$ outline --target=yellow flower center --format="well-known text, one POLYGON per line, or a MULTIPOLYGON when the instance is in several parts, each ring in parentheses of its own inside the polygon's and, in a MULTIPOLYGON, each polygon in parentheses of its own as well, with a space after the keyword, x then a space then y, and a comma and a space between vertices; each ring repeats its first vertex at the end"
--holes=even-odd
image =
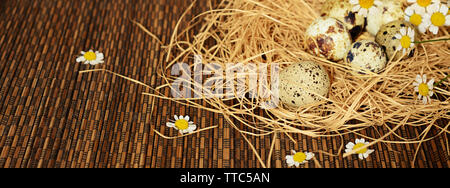
MULTIPOLYGON (((353 150, 358 150, 360 148, 365 146, 365 144, 363 143, 360 143, 356 144, 353 148, 353 150)), ((355 153, 359 154, 363 154, 367 152, 367 148, 360 150, 355 153)))
POLYGON ((410 47, 411 45, 411 38, 408 36, 403 36, 401 39, 401 46, 406 49, 410 47))
POLYGON ((367 9, 371 8, 374 4, 374 0, 359 0, 359 3, 361 7, 367 9))
POLYGON ((444 25, 446 21, 446 20, 445 16, 441 13, 439 12, 434 13, 431 17, 431 20, 432 24, 439 27, 444 25))
POLYGON ((430 5, 431 4, 431 0, 417 0, 417 4, 422 7, 426 7, 430 5))
POLYGON ((297 152, 293 157, 293 160, 296 162, 302 163, 303 162, 306 160, 306 154, 301 152, 297 152))
POLYGON ((188 129, 189 125, 188 121, 187 121, 183 119, 180 119, 175 122, 175 126, 180 130, 184 130, 188 129))
POLYGON ((422 16, 418 14, 414 13, 416 14, 413 14, 410 18, 410 22, 415 25, 418 26, 422 23, 422 16))
POLYGON ((419 85, 419 94, 423 96, 428 96, 429 94, 429 90, 430 92, 428 85, 424 83, 423 83, 419 85))
POLYGON ((87 52, 84 54, 84 58, 89 61, 97 60, 96 59, 97 57, 95 53, 93 52, 87 52))

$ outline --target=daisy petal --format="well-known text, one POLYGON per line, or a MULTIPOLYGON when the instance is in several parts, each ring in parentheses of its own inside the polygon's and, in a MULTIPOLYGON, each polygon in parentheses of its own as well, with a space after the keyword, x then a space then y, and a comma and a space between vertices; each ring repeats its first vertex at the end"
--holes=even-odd
POLYGON ((188 129, 193 131, 198 127, 194 124, 192 125, 190 125, 188 129))
POLYGON ((421 23, 421 26, 420 24, 418 28, 421 33, 425 33, 426 32, 426 28, 423 23, 422 25, 421 23))
POLYGON ((350 0, 350 2, 349 0, 350 4, 355 4, 353 5, 359 4, 359 0, 350 0))
POLYGON ((190 117, 189 116, 185 116, 184 119, 187 121, 189 121, 190 117))
POLYGON ((346 150, 345 148, 345 153, 351 153, 353 150, 354 149, 348 148, 346 150))
POLYGON ((352 148, 356 145, 352 142, 349 142, 346 146, 347 149, 354 149, 352 148))
POLYGON ((104 59, 104 54, 102 53, 97 53, 96 55, 98 59, 104 59))
POLYGON ((407 35, 407 32, 405 28, 402 28, 400 31, 401 35, 403 36, 407 35))
POLYGON ((431 30, 429 31, 436 35, 437 33, 438 35, 439 28, 437 26, 431 25, 429 30, 431 30))
POLYGON ((440 11, 443 15, 447 15, 448 11, 448 7, 444 5, 441 5, 440 10, 439 8, 439 13, 440 11))
POLYGON ((416 80, 419 84, 423 83, 422 79, 423 78, 419 75, 416 76, 416 80))
POLYGON ((367 17, 368 11, 367 9, 362 8, 360 9, 358 14, 360 14, 362 16, 367 17))
POLYGON ((428 102, 427 97, 424 96, 422 100, 424 102, 422 103, 426 105, 428 102))
POLYGON ((85 56, 81 56, 77 58, 76 61, 76 62, 80 63, 78 62, 83 62, 87 60, 83 57, 85 56))
POLYGON ((408 17, 414 14, 414 9, 411 7, 407 7, 409 8, 406 8, 405 12, 408 16, 406 17, 410 18, 408 17))
POLYGON ((285 158, 288 162, 291 161, 293 162, 293 156, 291 155, 287 155, 285 158))
POLYGON ((426 8, 427 10, 427 12, 432 13, 437 12, 439 9, 439 4, 433 4, 431 5, 426 8))
POLYGON ((435 81, 433 77, 431 80, 430 78, 430 80, 427 84, 431 90, 432 89, 434 88, 434 83, 435 81))
POLYGON ((447 15, 446 18, 445 26, 450 26, 450 15, 447 15))
POLYGON ((356 12, 360 10, 361 9, 360 5, 357 5, 352 8, 352 12, 356 12))
POLYGON ((364 153, 363 156, 365 158, 366 158, 370 155, 368 153, 364 153))

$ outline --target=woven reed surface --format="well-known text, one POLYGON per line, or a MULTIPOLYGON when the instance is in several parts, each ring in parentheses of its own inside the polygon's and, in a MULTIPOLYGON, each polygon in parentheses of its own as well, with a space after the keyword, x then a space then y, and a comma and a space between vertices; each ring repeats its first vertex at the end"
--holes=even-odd
MULTIPOLYGON (((135 19, 157 35, 164 43, 168 42, 178 19, 191 2, 182 0, 41 0, 2 0, 0 7, 0 168, 27 167, 82 167, 182 167, 257 168, 261 166, 243 137, 228 124, 221 115, 183 106, 164 100, 154 100, 154 111, 149 97, 141 95, 146 89, 123 79, 101 72, 80 74, 79 71, 97 68, 104 68, 141 81, 155 87, 163 83, 154 70, 157 64, 164 61, 164 52, 153 40, 129 20, 135 19), (153 128, 168 136, 176 136, 177 132, 164 125, 174 115, 189 115, 200 129, 219 124, 219 128, 175 140, 166 140, 156 135, 153 128), (105 64, 94 67, 78 63, 74 60, 80 52, 90 49, 99 50, 105 54, 105 64)), ((358 160, 356 155, 345 159, 340 155, 335 157, 316 153, 317 158, 322 167, 394 167, 410 167, 418 144, 402 145, 380 143, 371 148, 377 150, 366 160, 358 160)), ((337 153, 339 146, 355 139, 355 134, 334 138, 311 138, 299 135, 292 136, 299 142, 296 146, 283 134, 278 134, 270 167, 287 167, 284 158, 293 149, 301 151, 337 153)), ((450 164, 446 148, 447 141, 445 136, 441 136, 422 144, 417 156, 415 167, 441 167, 448 168, 450 164)), ((259 137, 248 137, 265 162, 267 160, 273 136, 259 137)), ((424 128, 401 128, 397 133, 408 138, 415 138, 424 128)), ((196 4, 192 13, 187 14, 187 19, 207 9, 207 1, 202 0, 196 4)), ((361 132, 366 135, 376 137, 389 131, 385 128, 373 129, 361 132)), ((317 167, 313 161, 301 167, 317 167)), ((437 134, 437 130, 431 129, 429 136, 437 134)), ((446 125, 449 121, 441 121, 441 125, 446 125)))

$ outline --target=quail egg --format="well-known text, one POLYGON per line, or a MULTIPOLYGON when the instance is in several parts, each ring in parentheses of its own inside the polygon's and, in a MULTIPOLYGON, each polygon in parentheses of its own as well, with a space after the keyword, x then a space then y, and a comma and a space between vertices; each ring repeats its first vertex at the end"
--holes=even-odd
POLYGON ((279 89, 280 101, 289 106, 294 107, 301 107, 305 105, 312 104, 322 101, 322 97, 326 97, 329 91, 330 85, 330 79, 328 74, 324 68, 320 65, 314 62, 310 61, 304 61, 302 62, 293 64, 286 68, 280 72, 280 82, 279 89))
MULTIPOLYGON (((397 48, 401 45, 401 44, 400 40, 396 39, 395 35, 402 33, 399 31, 403 28, 407 31, 409 27, 410 28, 414 31, 415 35, 415 41, 418 41, 418 36, 419 34, 413 25, 409 22, 397 20, 399 21, 394 21, 389 23, 382 26, 376 36, 376 42, 381 45, 381 46, 385 51, 387 55, 388 59, 393 59, 394 61, 397 60, 403 56, 402 52, 401 51, 397 52, 396 56, 394 57, 393 57, 397 50, 401 50, 397 48)), ((414 55, 415 50, 413 49, 409 52, 408 56, 411 57, 414 55)))
POLYGON ((323 17, 314 21, 309 27, 306 32, 306 47, 314 54, 321 57, 327 58, 328 60, 337 61, 344 59, 346 55, 347 50, 351 44, 351 38, 349 33, 342 22, 334 18, 328 17, 323 17))
POLYGON ((387 62, 387 57, 384 51, 379 44, 374 41, 368 40, 364 40, 353 43, 345 60, 349 64, 356 70, 354 71, 365 72, 361 70, 368 70, 374 73, 379 73, 383 71, 386 66, 387 62))
POLYGON ((366 22, 365 17, 360 15, 356 12, 352 12, 353 6, 349 1, 350 0, 327 0, 324 4, 321 11, 321 16, 326 16, 334 18, 342 22, 346 27, 349 31, 353 39, 357 38, 362 32, 364 30, 366 22))
POLYGON ((373 35, 376 35, 382 25, 383 25, 396 20, 403 20, 405 16, 405 14, 402 8, 402 5, 400 1, 386 0, 381 0, 382 4, 382 5, 378 6, 378 11, 373 15, 367 17, 367 27, 366 27, 368 32, 373 35))

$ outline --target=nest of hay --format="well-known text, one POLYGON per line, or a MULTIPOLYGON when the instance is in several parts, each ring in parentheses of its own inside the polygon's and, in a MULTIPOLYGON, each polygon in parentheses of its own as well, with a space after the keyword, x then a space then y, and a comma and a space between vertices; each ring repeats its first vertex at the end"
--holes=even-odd
MULTIPOLYGON (((385 71, 379 74, 355 75, 350 67, 343 62, 332 62, 308 53, 304 45, 306 28, 318 17, 323 1, 303 0, 223 0, 218 7, 198 15, 185 28, 178 25, 167 47, 167 66, 161 66, 158 74, 166 80, 166 84, 155 89, 155 93, 149 95, 175 101, 176 102, 222 114, 229 123, 241 133, 248 142, 246 135, 261 136, 277 133, 292 134, 302 134, 314 137, 328 136, 338 136, 352 132, 356 132, 374 126, 386 126, 391 130, 389 134, 376 138, 369 138, 373 144, 380 142, 391 142, 385 139, 401 126, 415 126, 438 127, 442 134, 448 134, 448 124, 444 127, 437 126, 436 121, 444 119, 448 122, 450 109, 449 100, 450 93, 448 89, 449 81, 445 81, 434 89, 436 95, 432 97, 432 104, 425 105, 419 100, 413 86, 416 76, 425 74, 430 78, 434 78, 438 81, 450 74, 450 53, 449 42, 437 42, 418 45, 414 57, 404 60, 389 62, 385 71), (194 69, 193 55, 201 55, 204 66, 213 62, 224 66, 232 62, 245 63, 281 64, 282 68, 290 64, 304 60, 312 60, 324 66, 330 74, 332 84, 328 97, 319 103, 295 109, 282 105, 272 109, 260 109, 262 103, 267 101, 262 98, 252 99, 235 95, 227 98, 215 97, 206 97, 198 92, 198 97, 186 98, 174 98, 164 93, 159 93, 160 89, 173 87, 172 83, 180 77, 171 75, 171 68, 179 62, 190 63, 190 70, 194 69), (234 120, 247 126, 246 130, 239 129, 234 120), (199 31, 192 36, 194 28, 199 31)), ((421 40, 446 38, 450 37, 448 28, 441 28, 439 35, 426 34, 421 36, 421 40)), ((192 77, 183 80, 192 87, 187 89, 193 91, 201 84, 192 77)), ((394 143, 424 141, 407 139, 395 134, 401 140, 394 143)), ((373 39, 369 34, 365 33, 356 40, 373 39)), ((247 78, 247 74, 237 75, 247 78)), ((404 0, 404 7, 408 6, 404 0)))

